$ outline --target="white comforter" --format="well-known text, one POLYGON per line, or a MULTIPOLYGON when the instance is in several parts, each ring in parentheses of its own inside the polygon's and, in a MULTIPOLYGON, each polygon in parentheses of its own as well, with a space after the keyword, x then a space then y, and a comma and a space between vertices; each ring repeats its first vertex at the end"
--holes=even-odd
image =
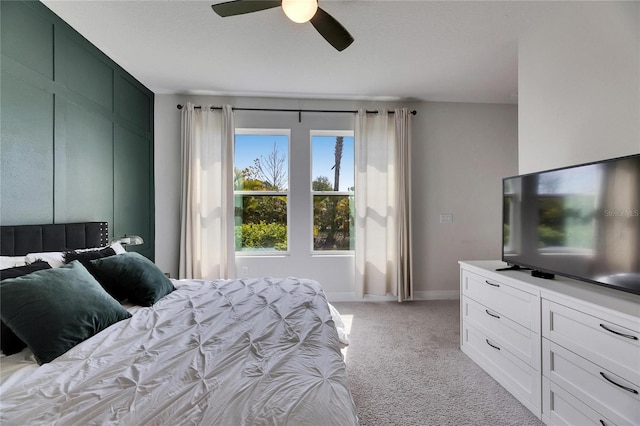
POLYGON ((0 399, 0 424, 5 425, 48 424, 71 425, 106 424, 131 425, 175 425, 182 424, 205 425, 348 425, 357 424, 357 415, 349 389, 338 336, 324 295, 316 281, 290 279, 252 279, 206 282, 174 282, 178 289, 149 308, 134 308, 132 318, 118 323, 80 344, 50 363, 21 369, 2 384, 0 399))

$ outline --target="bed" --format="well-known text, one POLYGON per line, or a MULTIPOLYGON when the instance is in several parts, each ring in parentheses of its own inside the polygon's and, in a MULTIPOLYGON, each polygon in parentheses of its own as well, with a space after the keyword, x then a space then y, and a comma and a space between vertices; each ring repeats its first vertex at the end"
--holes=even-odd
MULTIPOLYGON (((1 282, 2 321, 16 327, 18 337, 33 339, 28 333, 42 334, 41 325, 26 324, 26 332, 20 329, 24 323, 40 317, 16 308, 7 297, 38 299, 21 293, 45 276, 50 280, 82 281, 71 291, 93 291, 92 296, 109 305, 117 319, 58 355, 42 351, 39 340, 20 352, 1 356, 0 423, 4 425, 40 424, 197 425, 351 425, 359 423, 350 392, 341 348, 346 343, 337 312, 327 301, 320 285, 313 280, 293 278, 255 278, 211 281, 191 280, 169 280, 149 261, 134 253, 109 254, 101 257, 91 249, 92 260, 77 259, 57 267, 37 271, 1 282), (123 289, 111 284, 125 282, 140 263, 147 274, 140 278, 156 291, 157 282, 162 289, 147 300, 138 293, 118 294, 123 289), (108 273, 114 264, 126 266, 110 284, 108 273)), ((57 249, 73 249, 78 256, 85 256, 84 248, 105 246, 108 229, 103 223, 101 232, 83 231, 84 237, 54 245, 57 249)), ((2 227, 2 257, 19 261, 26 253, 15 235, 21 230, 2 227), (13 238, 12 244, 6 243, 5 238, 13 238)), ((64 301, 62 310, 85 309, 94 312, 83 299, 70 303, 64 301)), ((31 239, 39 240, 34 247, 54 247, 32 233, 31 239)), ((124 291, 131 291, 139 282, 130 282, 124 291)))

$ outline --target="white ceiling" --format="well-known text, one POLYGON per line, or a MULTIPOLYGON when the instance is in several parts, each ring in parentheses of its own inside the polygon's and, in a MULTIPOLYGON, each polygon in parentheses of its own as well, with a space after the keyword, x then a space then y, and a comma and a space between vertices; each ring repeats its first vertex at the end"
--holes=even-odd
POLYGON ((221 18, 211 11, 210 5, 221 1, 71 1, 43 0, 44 4, 155 93, 377 100, 410 100, 509 103, 517 103, 517 80, 518 38, 544 6, 545 2, 468 1, 340 0, 320 0, 319 5, 345 26, 355 39, 354 43, 342 52, 335 51, 309 24, 296 24, 288 20, 280 8, 240 16, 221 18))

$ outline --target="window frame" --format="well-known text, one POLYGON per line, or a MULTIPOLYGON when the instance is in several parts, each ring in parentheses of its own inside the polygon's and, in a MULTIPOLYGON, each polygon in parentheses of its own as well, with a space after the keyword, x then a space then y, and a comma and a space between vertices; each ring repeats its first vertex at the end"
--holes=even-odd
MULTIPOLYGON (((257 191, 253 190, 249 191, 239 191, 233 188, 234 212, 236 196, 286 196, 286 213, 287 219, 286 223, 287 235, 287 250, 249 250, 245 251, 236 249, 234 244, 234 255, 237 257, 275 257, 288 256, 290 252, 291 242, 291 235, 290 231, 291 225, 291 184, 290 180, 291 172, 291 129, 285 128, 234 128, 234 147, 233 166, 235 171, 236 165, 235 155, 236 147, 236 135, 277 136, 287 136, 287 191, 257 191)), ((233 223, 235 236, 235 211, 233 223)))
MULTIPOLYGON (((309 130, 309 154, 310 158, 309 177, 310 208, 309 207, 310 221, 310 227, 309 231, 310 235, 310 252, 313 257, 317 257, 326 256, 330 257, 335 256, 355 256, 355 249, 343 250, 316 250, 314 246, 314 197, 323 195, 340 196, 344 196, 351 197, 353 204, 353 225, 355 225, 355 196, 356 192, 355 183, 355 160, 355 134, 354 130, 309 130), (354 139, 354 191, 313 191, 313 140, 314 136, 329 137, 336 137, 341 136, 346 137, 350 137, 354 139)), ((350 236, 351 240, 356 236, 350 236)))

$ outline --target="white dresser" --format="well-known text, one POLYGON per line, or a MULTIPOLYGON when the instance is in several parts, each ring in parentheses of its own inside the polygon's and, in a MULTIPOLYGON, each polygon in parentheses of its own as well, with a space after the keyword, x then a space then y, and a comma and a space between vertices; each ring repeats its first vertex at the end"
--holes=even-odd
POLYGON ((507 265, 499 261, 462 261, 460 265, 461 301, 461 349, 537 416, 550 425, 640 425, 640 296, 556 276, 553 281, 532 277, 529 271, 495 271, 507 265))

